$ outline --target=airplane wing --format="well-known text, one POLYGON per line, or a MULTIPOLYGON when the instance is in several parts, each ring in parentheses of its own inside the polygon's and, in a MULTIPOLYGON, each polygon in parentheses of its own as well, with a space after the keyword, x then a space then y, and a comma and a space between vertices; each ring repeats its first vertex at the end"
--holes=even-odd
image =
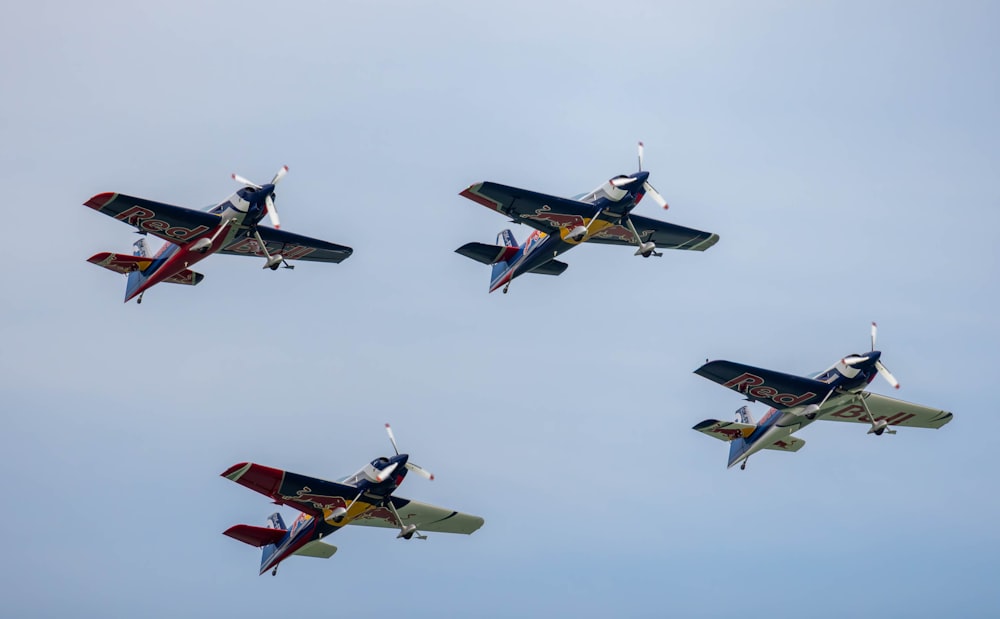
POLYGON ((171 243, 183 245, 199 237, 219 224, 220 218, 215 214, 162 203, 122 194, 108 192, 96 195, 83 204, 87 206, 132 226, 141 232, 147 232, 171 243))
POLYGON ((584 218, 591 218, 595 213, 595 208, 589 204, 573 200, 490 182, 483 182, 471 186, 460 193, 460 195, 509 217, 514 221, 525 224, 548 234, 557 234, 561 228, 571 229, 585 224, 584 218))
MULTIPOLYGON (((706 250, 718 242, 719 238, 718 234, 701 231, 633 214, 630 217, 643 242, 653 241, 658 249, 671 249, 701 251, 706 250)), ((636 246, 635 237, 626 225, 620 224, 603 229, 589 238, 587 242, 636 246)))
POLYGON ((357 496, 358 489, 349 485, 323 480, 253 463, 242 462, 234 465, 220 475, 271 498, 275 503, 286 505, 313 516, 322 518, 324 509, 342 507, 357 496))
POLYGON ((692 428, 714 438, 725 441, 731 441, 737 438, 746 438, 750 436, 757 427, 752 424, 747 424, 736 422, 721 421, 713 419, 709 419, 699 423, 692 428))
POLYGON ((717 360, 705 364, 696 370, 695 373, 745 395, 748 400, 762 402, 780 410, 820 402, 826 396, 830 389, 829 385, 815 380, 723 360, 717 360))
MULTIPOLYGON (((953 413, 904 401, 864 391, 863 396, 868 407, 876 421, 886 419, 889 425, 924 428, 939 428, 951 421, 953 413)), ((871 424, 862 404, 849 402, 832 408, 828 411, 826 406, 820 415, 820 419, 871 424)))
MULTIPOLYGON (((484 524, 483 518, 399 497, 393 496, 391 500, 405 525, 414 524, 422 532, 434 532, 472 534, 484 524)), ((399 529, 400 525, 389 507, 379 507, 370 510, 348 523, 354 525, 399 529)))
MULTIPOLYGON (((339 263, 349 257, 353 252, 352 248, 264 226, 258 226, 259 233, 270 254, 280 254, 289 260, 313 261, 339 263)), ((253 236, 239 236, 218 252, 222 254, 264 257, 264 253, 253 236)))

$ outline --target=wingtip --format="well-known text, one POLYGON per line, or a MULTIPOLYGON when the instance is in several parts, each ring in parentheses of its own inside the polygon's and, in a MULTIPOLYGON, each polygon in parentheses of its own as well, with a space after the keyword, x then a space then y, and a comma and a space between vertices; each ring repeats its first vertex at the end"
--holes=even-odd
POLYGON ((88 201, 84 202, 84 205, 96 210, 100 210, 114 199, 117 194, 113 192, 104 192, 93 196, 88 201))
POLYGON ((239 478, 252 464, 248 462, 240 462, 230 467, 219 475, 234 480, 239 478))

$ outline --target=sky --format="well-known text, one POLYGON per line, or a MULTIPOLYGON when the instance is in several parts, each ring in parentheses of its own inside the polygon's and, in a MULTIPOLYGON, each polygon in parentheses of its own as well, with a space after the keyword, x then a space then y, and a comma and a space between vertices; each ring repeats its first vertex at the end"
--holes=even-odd
POLYGON ((992 2, 298 2, 42 2, 10 6, 0 27, 0 158, 8 239, 0 249, 0 408, 6 576, 0 583, 3 614, 22 617, 272 617, 293 612, 481 616, 995 617, 1000 611, 996 561, 1000 507, 992 460, 997 321, 1000 134, 1000 8, 992 2), (193 208, 212 206, 237 190, 231 172, 264 182, 285 163, 291 169, 277 191, 283 229, 351 246, 356 253, 341 265, 302 263, 294 270, 264 271, 259 260, 217 255, 199 264, 200 286, 155 286, 140 305, 122 303, 125 279, 85 262, 97 251, 128 252, 135 237, 128 227, 81 205, 92 195, 111 190, 193 208), (257 575, 260 552, 220 534, 234 523, 262 524, 274 508, 266 498, 218 476, 233 463, 249 461, 334 480, 391 451, 383 423, 391 421, 400 447, 437 479, 407 478, 398 495, 483 516, 487 524, 470 537, 431 534, 429 541, 400 541, 388 530, 359 527, 337 532, 333 559, 289 559, 276 577, 257 575), (563 196, 579 194, 634 168, 640 139, 651 181, 672 205, 666 213, 643 201, 636 212, 721 235, 715 248, 642 260, 623 247, 585 246, 563 257, 571 267, 559 277, 524 276, 506 294, 488 294, 489 268, 453 253, 467 241, 491 242, 507 226, 522 240, 531 232, 457 194, 484 179, 563 196), (803 431, 801 452, 757 454, 744 471, 726 469, 727 446, 690 429, 705 418, 731 419, 740 396, 691 373, 707 359, 727 359, 801 375, 823 370, 847 354, 866 351, 874 319, 885 363, 903 384, 897 393, 878 380, 873 391, 955 412, 949 426, 874 438, 863 425, 818 423, 803 431))

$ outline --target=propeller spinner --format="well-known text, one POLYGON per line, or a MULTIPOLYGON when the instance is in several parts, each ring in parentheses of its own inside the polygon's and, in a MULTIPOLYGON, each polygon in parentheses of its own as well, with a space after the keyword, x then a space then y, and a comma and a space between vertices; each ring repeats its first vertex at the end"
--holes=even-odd
POLYGON ((611 184, 618 188, 634 182, 642 177, 642 185, 645 195, 647 195, 663 209, 668 209, 669 207, 666 201, 662 196, 648 181, 648 174, 640 175, 643 171, 644 149, 644 144, 640 141, 638 144, 638 169, 637 173, 631 176, 624 176, 611 180, 611 184))
MULTIPOLYGON (((274 194, 273 189, 265 198, 266 211, 268 215, 272 225, 276 229, 280 229, 280 220, 274 202, 274 194)), ((236 173, 232 173, 232 179, 248 187, 259 191, 265 187, 257 184, 236 173)), ((277 171, 269 184, 272 188, 287 174, 289 166, 285 165, 277 171)))
MULTIPOLYGON (((407 461, 404 466, 408 470, 418 474, 429 480, 433 480, 434 476, 431 472, 409 461, 407 461)), ((399 454, 397 444, 392 430, 390 424, 386 423, 385 426, 387 433, 397 456, 399 454)), ((395 468, 394 464, 391 468, 395 468)), ((384 475, 387 477, 388 473, 384 475)))

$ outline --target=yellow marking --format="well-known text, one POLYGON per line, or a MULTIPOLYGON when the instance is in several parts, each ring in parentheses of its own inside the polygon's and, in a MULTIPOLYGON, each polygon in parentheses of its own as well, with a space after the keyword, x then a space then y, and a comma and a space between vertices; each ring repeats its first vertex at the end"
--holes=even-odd
POLYGON ((583 226, 590 226, 588 233, 582 240, 576 241, 567 237, 573 228, 560 228, 559 231, 560 236, 563 241, 572 244, 580 244, 585 242, 595 235, 606 229, 615 225, 614 223, 603 220, 596 220, 591 227, 590 223, 594 218, 583 218, 583 226))

